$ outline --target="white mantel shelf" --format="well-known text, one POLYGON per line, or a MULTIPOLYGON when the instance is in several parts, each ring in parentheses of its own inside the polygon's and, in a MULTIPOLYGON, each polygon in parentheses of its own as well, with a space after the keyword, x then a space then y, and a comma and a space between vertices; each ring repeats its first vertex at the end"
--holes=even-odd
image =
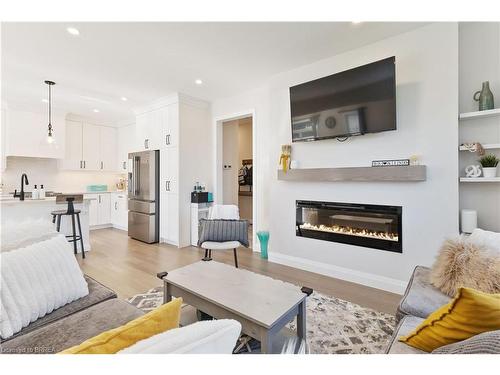
POLYGON ((282 170, 278 170, 278 180, 289 181, 320 182, 333 182, 346 181, 369 182, 417 182, 426 180, 426 165, 418 165, 416 166, 400 166, 378 167, 355 167, 333 168, 290 169, 285 174, 282 170))
POLYGON ((465 177, 461 177, 460 180, 460 182, 469 183, 486 183, 490 182, 491 183, 496 183, 494 182, 500 183, 500 177, 487 178, 483 177, 471 178, 465 177))
POLYGON ((460 114, 459 117, 460 120, 465 120, 490 117, 499 116, 500 118, 500 108, 494 108, 496 109, 488 110, 471 112, 463 113, 460 114))

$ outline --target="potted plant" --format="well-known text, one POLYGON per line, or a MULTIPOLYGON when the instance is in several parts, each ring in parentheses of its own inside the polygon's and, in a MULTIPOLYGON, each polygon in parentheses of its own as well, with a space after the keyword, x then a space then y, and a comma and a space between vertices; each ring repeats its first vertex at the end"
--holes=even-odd
POLYGON ((500 160, 499 158, 498 158, 493 154, 487 154, 489 155, 485 155, 479 159, 479 161, 482 167, 483 171, 483 177, 487 178, 491 178, 496 177, 496 172, 497 166, 500 160))

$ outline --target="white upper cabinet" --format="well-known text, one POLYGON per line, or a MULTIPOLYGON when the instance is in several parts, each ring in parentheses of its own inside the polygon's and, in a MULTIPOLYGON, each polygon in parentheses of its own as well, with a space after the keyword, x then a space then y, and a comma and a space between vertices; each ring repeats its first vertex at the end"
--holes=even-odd
POLYGON ((101 126, 99 130, 100 130, 100 153, 99 151, 100 159, 100 169, 107 171, 116 171, 117 164, 116 160, 117 148, 117 132, 116 128, 109 127, 105 126, 101 126))
POLYGON ((65 158, 61 162, 62 168, 67 169, 78 169, 83 168, 82 155, 82 130, 83 126, 81 122, 76 121, 66 120, 66 137, 65 158))
POLYGON ((136 119, 136 140, 135 145, 136 151, 155 150, 159 149, 163 145, 162 140, 162 119, 161 112, 158 110, 151 111, 139 114, 136 119))
POLYGON ((127 125, 117 129, 118 136, 117 155, 117 166, 116 170, 125 174, 127 171, 128 153, 136 151, 135 138, 135 125, 127 125))
POLYGON ((100 170, 100 128, 99 126, 85 123, 83 124, 82 149, 82 158, 84 165, 84 170, 100 170))
POLYGON ((53 134, 56 141, 54 144, 50 144, 46 141, 48 132, 48 121, 47 114, 8 109, 6 115, 6 128, 5 130, 6 142, 5 156, 35 157, 63 159, 65 155, 65 117, 54 113, 52 117, 53 134))
POLYGON ((174 104, 163 108, 160 111, 162 131, 162 146, 167 147, 174 147, 178 146, 178 134, 179 118, 179 114, 178 105, 174 104))
POLYGON ((60 168, 68 170, 110 171, 117 171, 117 131, 115 128, 84 123, 80 121, 66 120, 66 150, 64 159, 60 163, 60 168))

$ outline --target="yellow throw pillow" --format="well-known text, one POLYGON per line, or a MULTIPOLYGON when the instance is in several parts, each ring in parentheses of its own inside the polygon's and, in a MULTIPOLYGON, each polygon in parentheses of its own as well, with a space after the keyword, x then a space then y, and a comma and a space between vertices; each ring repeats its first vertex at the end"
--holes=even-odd
POLYGON ((113 354, 136 343, 137 342, 171 329, 179 327, 181 305, 183 301, 182 298, 177 298, 140 317, 131 321, 120 327, 107 331, 87 340, 80 344, 60 352, 62 354, 113 354))
POLYGON ((406 336, 400 337, 399 340, 411 346, 427 352, 430 352, 442 346, 464 340, 481 333, 500 329, 500 294, 488 294, 468 288, 459 288, 457 294, 451 302, 441 307, 432 313, 411 333, 406 336))

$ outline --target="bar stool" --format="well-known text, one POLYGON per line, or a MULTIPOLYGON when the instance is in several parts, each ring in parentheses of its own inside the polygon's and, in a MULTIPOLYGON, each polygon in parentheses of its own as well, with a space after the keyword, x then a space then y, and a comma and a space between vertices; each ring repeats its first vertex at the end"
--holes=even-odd
POLYGON ((81 227, 80 216, 81 210, 78 209, 74 210, 74 203, 83 203, 83 194, 77 195, 67 195, 61 194, 56 197, 56 204, 62 204, 67 203, 67 210, 56 210, 51 212, 52 218, 52 222, 55 224, 57 220, 56 229, 60 233, 61 219, 62 216, 71 216, 72 224, 72 235, 66 235, 66 238, 69 238, 67 242, 73 242, 74 252, 75 256, 77 253, 77 241, 81 242, 82 257, 85 258, 85 255, 83 239, 81 227), (75 221, 75 216, 76 216, 79 233, 79 235, 76 234, 75 221))

